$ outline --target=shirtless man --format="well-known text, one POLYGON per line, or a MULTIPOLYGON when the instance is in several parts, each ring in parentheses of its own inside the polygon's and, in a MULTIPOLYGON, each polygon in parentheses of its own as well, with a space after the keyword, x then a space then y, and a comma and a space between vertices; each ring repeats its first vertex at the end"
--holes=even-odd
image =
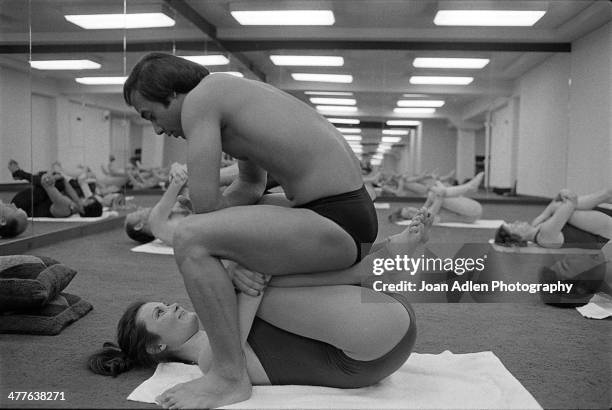
POLYGON ((173 239, 176 260, 192 303, 208 335, 215 358, 209 372, 201 378, 169 390, 159 398, 162 406, 178 396, 191 407, 216 407, 248 399, 252 392, 240 343, 234 289, 219 259, 232 260, 250 269, 271 275, 314 272, 345 268, 359 261, 367 253, 377 234, 376 212, 363 184, 359 163, 340 133, 327 120, 306 104, 267 84, 224 74, 210 75, 204 67, 172 55, 154 53, 143 58, 134 68, 124 86, 125 101, 152 123, 156 133, 186 139, 188 146, 188 164, 191 198, 196 215, 185 218, 178 226, 173 239), (270 205, 255 205, 264 191, 267 172, 284 188, 286 207, 270 205), (219 171, 222 151, 238 160, 239 176, 223 193, 219 193, 219 171))

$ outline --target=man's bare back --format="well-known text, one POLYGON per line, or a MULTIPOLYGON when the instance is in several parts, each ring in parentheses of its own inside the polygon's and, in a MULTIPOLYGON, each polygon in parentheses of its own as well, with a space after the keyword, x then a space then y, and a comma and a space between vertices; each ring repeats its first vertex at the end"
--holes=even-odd
POLYGON ((196 133, 189 133, 188 129, 197 129, 197 123, 209 122, 219 127, 222 150, 233 157, 253 163, 270 173, 284 188, 287 198, 295 204, 301 204, 323 197, 359 189, 363 183, 359 165, 351 150, 335 127, 310 107, 297 99, 264 83, 221 74, 214 74, 205 78, 185 98, 182 111, 182 123, 191 148, 203 136, 196 133))

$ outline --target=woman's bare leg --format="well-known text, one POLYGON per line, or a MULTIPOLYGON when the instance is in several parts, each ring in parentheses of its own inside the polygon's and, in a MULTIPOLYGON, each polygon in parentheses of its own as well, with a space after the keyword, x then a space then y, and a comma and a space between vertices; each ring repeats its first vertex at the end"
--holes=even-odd
POLYGON ((484 176, 483 171, 478 174, 467 183, 455 186, 446 186, 446 197, 456 197, 464 195, 468 193, 475 192, 477 191, 480 184, 484 176))
POLYGON ((612 240, 612 217, 598 211, 586 210, 575 210, 569 219, 568 222, 576 227, 594 234, 599 235, 612 240))
POLYGON ((582 195, 578 197, 578 203, 576 209, 579 210, 587 210, 594 209, 598 205, 602 203, 612 203, 612 188, 610 188, 586 195, 582 195))

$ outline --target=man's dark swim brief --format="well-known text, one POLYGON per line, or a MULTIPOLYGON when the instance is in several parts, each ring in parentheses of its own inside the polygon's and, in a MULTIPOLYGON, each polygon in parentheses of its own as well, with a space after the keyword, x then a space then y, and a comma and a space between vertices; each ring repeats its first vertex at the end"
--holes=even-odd
POLYGON ((355 263, 359 262, 363 256, 367 255, 376 238, 378 231, 378 226, 377 215, 372 200, 363 185, 360 189, 345 193, 318 199, 295 207, 309 209, 331 220, 337 224, 348 233, 352 237, 356 244, 357 250, 357 257, 355 263))

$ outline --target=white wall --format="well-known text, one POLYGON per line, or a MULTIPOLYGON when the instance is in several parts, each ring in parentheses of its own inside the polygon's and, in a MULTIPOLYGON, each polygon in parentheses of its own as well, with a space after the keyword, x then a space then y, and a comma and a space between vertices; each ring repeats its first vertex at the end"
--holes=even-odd
POLYGON ((440 174, 445 174, 455 169, 456 163, 456 132, 448 126, 447 120, 428 119, 422 121, 422 130, 420 158, 421 160, 419 171, 430 171, 437 169, 440 174))
POLYGON ((154 130, 152 125, 146 125, 142 127, 142 165, 145 167, 158 167, 162 166, 164 152, 164 144, 165 134, 157 135, 154 130))
POLYGON ((31 143, 31 83, 28 75, 6 67, 0 67, 0 182, 13 181, 7 167, 8 162, 11 158, 19 162, 22 169, 32 170, 31 143))
POLYGON ((517 180, 517 193, 527 195, 546 196, 553 197, 566 183, 566 170, 569 117, 568 109, 569 97, 568 82, 571 58, 569 54, 556 54, 521 77, 519 81, 520 107, 520 120, 518 136, 517 180))
POLYGON ((57 147, 56 118, 56 112, 57 110, 54 98, 36 94, 32 94, 32 132, 31 137, 33 142, 32 147, 32 160, 35 165, 35 170, 46 170, 50 169, 52 163, 56 161, 58 157, 57 147))
POLYGON ((611 126, 612 94, 612 22, 572 43, 571 64, 571 85, 569 91, 569 103, 570 107, 567 170, 567 186, 579 194, 583 194, 612 186, 612 130, 611 126))
POLYGON ((168 138, 164 138, 164 150, 163 163, 165 167, 175 162, 186 164, 187 162, 187 142, 182 139, 168 138))

